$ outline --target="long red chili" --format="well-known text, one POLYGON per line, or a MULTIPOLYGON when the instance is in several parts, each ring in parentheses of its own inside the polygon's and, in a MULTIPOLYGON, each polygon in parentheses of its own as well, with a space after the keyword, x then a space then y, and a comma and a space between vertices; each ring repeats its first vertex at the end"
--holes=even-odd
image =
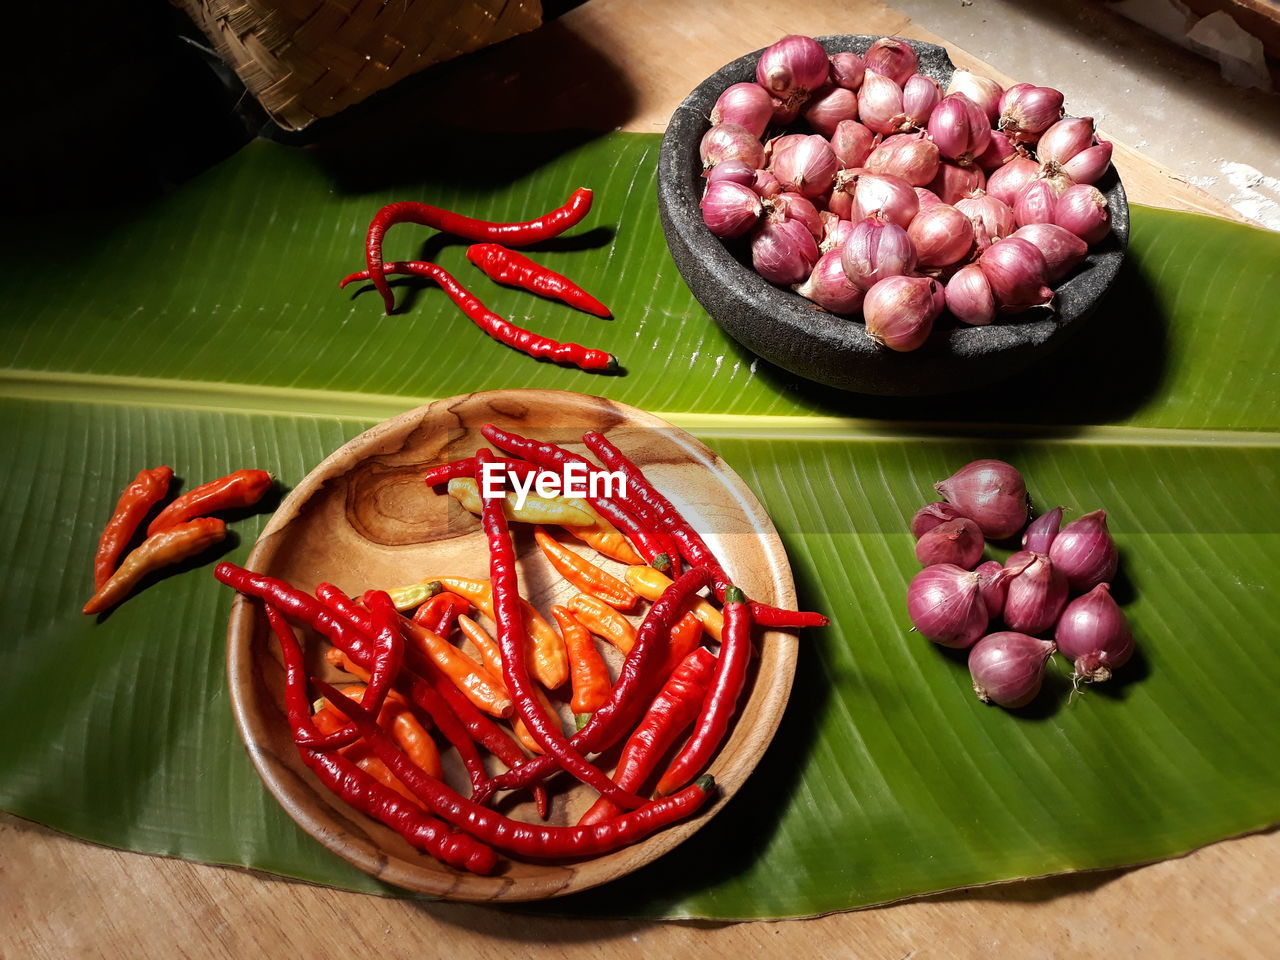
MULTIPOLYGON (((602 472, 597 465, 554 444, 530 439, 487 423, 481 429, 483 435, 498 447, 546 469, 561 469, 570 464, 581 464, 592 474, 602 472)), ((646 562, 651 563, 655 557, 667 550, 666 544, 658 539, 655 534, 646 528, 623 506, 608 498, 588 496, 587 500, 600 514, 621 530, 633 543, 646 562)))
MULTIPOLYGON (((442 485, 453 479, 476 478, 476 466, 475 457, 471 456, 430 467, 423 474, 426 485, 433 486, 442 485)), ((522 460, 500 458, 494 457, 491 462, 501 464, 504 469, 523 478, 529 474, 539 472, 540 468, 535 464, 522 460)))
POLYGON ((270 488, 272 481, 271 475, 267 471, 255 469, 244 469, 203 484, 179 496, 161 511, 147 527, 148 536, 191 519, 219 511, 251 506, 261 499, 270 488))
MULTIPOLYGON (((389 262, 385 266, 386 272, 426 276, 433 280, 475 324, 496 340, 532 357, 572 365, 587 371, 612 371, 618 368, 617 359, 607 352, 573 343, 565 343, 527 330, 494 313, 469 290, 437 264, 422 261, 389 262)), ((369 270, 352 273, 340 281, 340 289, 354 281, 370 279, 369 270)))
MULTIPOLYGON (((661 645, 696 593, 710 582, 710 574, 703 568, 693 568, 674 581, 652 605, 637 632, 637 639, 621 668, 616 682, 605 703, 593 713, 586 725, 572 737, 569 744, 583 753, 605 751, 635 724, 637 716, 651 697, 652 690, 664 680, 653 666, 664 654, 661 645)), ((494 790, 517 789, 538 781, 552 773, 556 765, 552 757, 542 756, 527 761, 519 767, 494 777, 489 785, 494 790)))
MULTIPOLYGON (((582 437, 584 442, 609 470, 622 472, 626 479, 631 502, 644 504, 678 542, 682 553, 690 563, 707 567, 714 573, 716 595, 723 601, 725 590, 730 584, 727 574, 703 539, 671 503, 648 480, 637 466, 602 435, 596 432, 589 432, 582 437)), ((788 628, 819 627, 829 624, 828 617, 815 612, 784 610, 752 601, 751 608, 754 620, 764 626, 788 628)))
POLYGON ((459 795, 446 785, 421 771, 360 706, 318 679, 315 685, 341 712, 355 720, 374 752, 410 790, 443 820, 504 851, 531 858, 580 858, 597 856, 641 840, 653 832, 697 810, 706 800, 714 786, 714 780, 707 775, 677 794, 662 800, 646 802, 642 807, 607 822, 583 827, 562 827, 530 824, 508 818, 459 795))
MULTIPOLYGON (((367 633, 331 605, 329 600, 321 601, 279 579, 257 573, 224 561, 215 566, 214 574, 217 579, 243 594, 271 602, 293 619, 315 629, 356 662, 367 668, 373 655, 372 642, 367 633)), ((459 753, 471 780, 473 790, 488 790, 488 774, 472 740, 448 706, 424 679, 406 670, 402 675, 405 691, 412 702, 426 713, 459 753)))
MULTIPOLYGON (((515 555, 501 498, 483 498, 482 525, 489 548, 490 570, 497 638, 502 653, 504 681, 515 703, 516 710, 535 741, 569 773, 621 806, 632 810, 645 802, 633 794, 619 789, 608 777, 573 748, 548 716, 534 693, 527 666, 523 646, 526 634, 519 594, 515 555)), ((478 470, 482 471, 489 458, 483 449, 476 454, 478 470)))
MULTIPOLYGON (((369 666, 370 678, 360 702, 376 716, 380 711, 388 693, 400 674, 405 658, 405 646, 397 621, 397 613, 388 596, 383 591, 371 591, 369 598, 372 620, 370 633, 374 639, 374 647, 369 666)), ((354 726, 348 726, 325 736, 321 741, 302 744, 313 749, 324 749, 349 743, 355 736, 354 726)))
POLYGON ((679 754, 660 779, 656 789, 657 796, 668 795, 693 779, 708 763, 723 740, 736 709, 743 689, 752 651, 751 636, 751 609, 740 589, 731 585, 726 591, 723 613, 725 618, 721 647, 710 686, 693 732, 679 754))
POLYGON ((152 507, 166 496, 174 471, 166 465, 154 468, 141 470, 121 494, 111 517, 101 534, 94 564, 94 590, 98 590, 110 579, 125 548, 152 507))
POLYGON ((466 255, 468 260, 497 283, 520 288, 548 297, 560 300, 568 305, 603 318, 611 317, 610 309, 568 278, 545 267, 517 252, 495 243, 484 243, 470 246, 466 255))
MULTIPOLYGON (((337 753, 322 753, 299 747, 300 757, 325 785, 350 805, 396 830, 413 846, 430 854, 448 865, 482 874, 491 874, 497 865, 497 856, 492 848, 466 833, 452 830, 442 821, 422 811, 364 772, 348 759, 337 753)), ((301 647, 279 609, 267 602, 266 607, 268 619, 280 643, 286 669, 286 707, 296 740, 319 738, 320 732, 311 717, 306 691, 306 678, 301 647)))
MULTIPOLYGON (((653 702, 640 724, 628 739, 620 755, 615 775, 616 781, 627 789, 639 790, 676 739, 698 716, 712 678, 717 659, 707 648, 698 648, 684 658, 653 702)), ((617 815, 621 811, 604 798, 599 798, 578 821, 579 825, 601 822, 617 815)))
POLYGON ((519 223, 490 222, 472 218, 420 202, 402 201, 383 206, 371 221, 366 237, 367 278, 371 278, 382 297, 388 315, 394 311, 394 295, 385 281, 382 254, 383 239, 390 227, 398 223, 413 223, 429 227, 472 241, 496 241, 512 246, 526 246, 553 238, 580 222, 590 210, 593 198, 592 190, 579 187, 563 205, 531 221, 519 223))
MULTIPOLYGON (((448 740, 457 748, 471 779, 474 799, 483 803, 493 792, 492 784, 474 744, 479 743, 511 770, 528 760, 528 756, 509 734, 485 715, 428 660, 424 678, 410 673, 415 697, 424 699, 431 707, 423 706, 448 740)), ((333 584, 323 583, 317 586, 317 595, 358 629, 367 633, 373 626, 369 613, 358 606, 333 584)), ((535 792, 535 799, 540 817, 546 817, 549 799, 544 788, 539 787, 535 792)), ((356 660, 358 655, 347 651, 356 660)))

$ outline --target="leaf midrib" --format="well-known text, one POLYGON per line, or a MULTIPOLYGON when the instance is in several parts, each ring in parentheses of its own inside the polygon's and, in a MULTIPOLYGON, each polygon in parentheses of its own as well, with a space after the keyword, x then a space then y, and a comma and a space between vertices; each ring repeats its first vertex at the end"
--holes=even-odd
MULTIPOLYGON (((1169 428, 1123 425, 1049 425, 967 422, 889 421, 837 416, 728 414, 653 411, 654 415, 701 437, 834 441, 878 441, 951 442, 958 438, 1003 440, 1020 439, 1053 444, 1280 448, 1280 433, 1252 430, 1169 428)), ((441 398, 207 381, 197 381, 0 368, 0 398, 71 403, 104 404, 351 421, 355 423, 376 422, 441 398)))

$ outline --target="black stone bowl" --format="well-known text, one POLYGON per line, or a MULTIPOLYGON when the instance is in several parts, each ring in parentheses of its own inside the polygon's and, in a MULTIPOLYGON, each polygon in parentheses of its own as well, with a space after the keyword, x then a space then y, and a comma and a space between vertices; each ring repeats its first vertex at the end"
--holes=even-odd
MULTIPOLYGON (((956 323, 945 311, 927 343, 918 350, 903 354, 880 346, 867 335, 861 322, 828 313, 791 291, 771 285, 752 270, 745 240, 722 241, 707 230, 698 208, 704 185, 698 148, 716 99, 730 84, 754 80, 760 50, 727 64, 699 85, 674 112, 663 140, 658 167, 658 198, 662 225, 675 264, 698 301, 729 334, 759 356, 801 377, 846 390, 877 395, 924 395, 954 392, 1009 377, 1054 350, 1081 328, 1115 279, 1124 256, 1129 234, 1128 203, 1114 166, 1095 184, 1108 200, 1112 231, 1057 288, 1052 310, 1040 307, 978 327, 956 323)), ((947 87, 955 67, 942 46, 908 40, 919 55, 920 71, 947 87)), ((869 36, 832 36, 816 38, 829 53, 851 51, 863 54, 876 38, 869 36)))

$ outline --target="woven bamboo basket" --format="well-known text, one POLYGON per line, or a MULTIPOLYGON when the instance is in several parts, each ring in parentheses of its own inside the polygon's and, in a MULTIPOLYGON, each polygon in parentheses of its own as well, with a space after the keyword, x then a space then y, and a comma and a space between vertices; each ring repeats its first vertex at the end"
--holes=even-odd
POLYGON ((301 130, 320 118, 331 116, 421 69, 536 28, 541 22, 541 0, 173 0, 202 28, 218 52, 275 121, 287 129, 301 130))

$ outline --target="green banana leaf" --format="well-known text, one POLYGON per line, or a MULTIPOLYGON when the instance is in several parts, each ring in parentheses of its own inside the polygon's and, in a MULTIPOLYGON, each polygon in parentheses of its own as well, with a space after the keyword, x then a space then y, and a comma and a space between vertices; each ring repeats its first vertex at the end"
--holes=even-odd
MULTIPOLYGON (((721 816, 671 855, 617 884, 538 908, 565 913, 659 917, 780 918, 842 910, 960 886, 1159 859, 1279 821, 1277 593, 1280 543, 1272 502, 1278 490, 1280 237, 1220 221, 1135 207, 1130 258, 1094 325, 1047 366, 995 387, 944 399, 883 400, 820 389, 757 360, 726 337, 694 302, 669 259, 657 222, 653 180, 658 137, 613 135, 538 147, 535 167, 501 179, 456 162, 374 183, 347 156, 257 142, 148 209, 102 214, 91 237, 33 222, 7 232, 0 337, 0 431, 9 464, 0 480, 4 660, 9 672, 0 726, 19 733, 0 755, 0 807, 74 835, 124 848, 249 867, 357 890, 392 893, 300 833, 260 785, 232 726, 224 673, 224 630, 232 596, 201 566, 162 575, 100 622, 81 615, 98 533, 120 490, 141 466, 164 462, 195 483, 239 466, 266 466, 291 486, 333 449, 374 422, 430 399, 487 388, 541 386, 603 395, 653 411, 696 433, 724 455, 768 507, 793 562, 803 603, 830 613, 833 626, 804 637, 794 695, 777 739, 749 784, 721 816), (931 484, 973 457, 1007 457, 1024 470, 1037 504, 1107 510, 1124 555, 1118 589, 1141 653, 1114 681, 1073 696, 1061 669, 1034 708, 1013 715, 975 701, 963 662, 908 632, 904 588, 916 567, 905 519, 931 495, 931 484), (582 228, 536 254, 613 305, 617 319, 607 322, 488 283, 464 262, 464 246, 400 226, 388 238, 388 257, 433 257, 516 322, 616 353, 626 374, 605 377, 536 362, 496 344, 460 317, 439 291, 414 281, 397 285, 403 311, 383 317, 376 295, 335 283, 360 265, 364 224, 379 203, 412 196, 495 219, 523 219, 557 203, 580 183, 597 189, 597 208, 582 228)), ((242 562, 266 519, 262 512, 236 520, 226 556, 242 562)))

